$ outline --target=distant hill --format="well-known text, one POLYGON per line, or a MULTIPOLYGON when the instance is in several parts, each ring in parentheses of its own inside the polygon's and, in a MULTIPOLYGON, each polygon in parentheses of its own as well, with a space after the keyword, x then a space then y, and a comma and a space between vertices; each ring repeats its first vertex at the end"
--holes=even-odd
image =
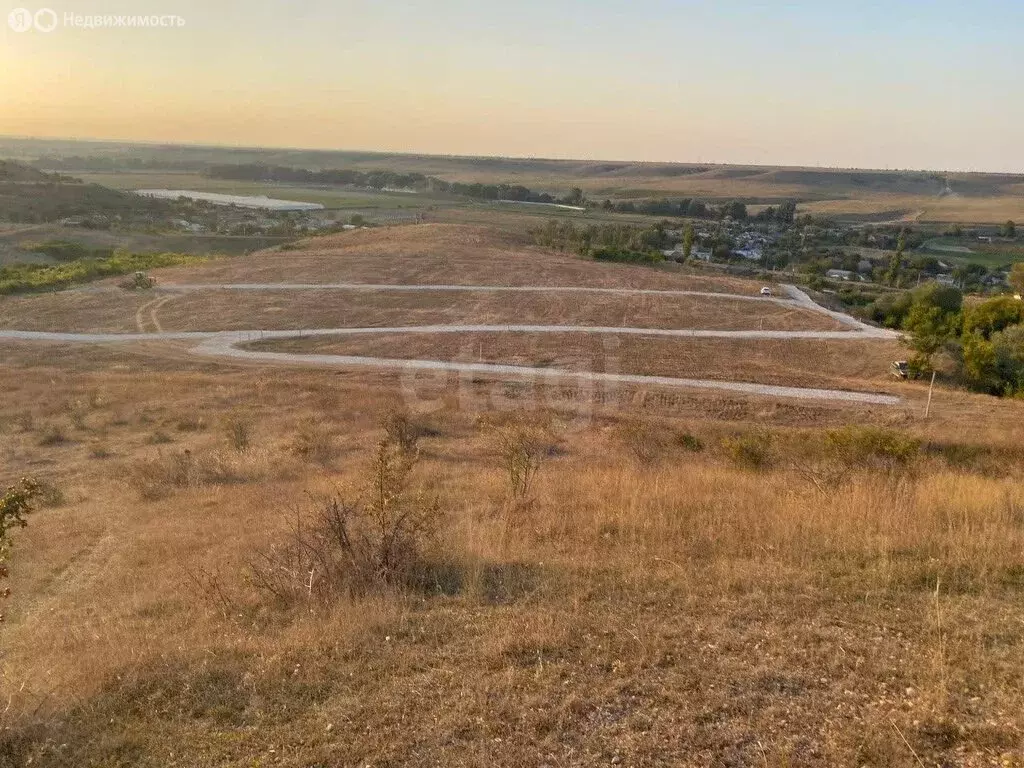
POLYGON ((56 221, 70 217, 83 217, 101 220, 149 213, 166 216, 172 208, 168 202, 143 198, 136 195, 94 184, 85 184, 81 180, 55 173, 45 173, 22 163, 0 160, 0 221, 35 224, 56 221))
POLYGON ((0 183, 7 182, 34 182, 39 183, 51 180, 52 176, 27 165, 11 161, 0 160, 0 183))

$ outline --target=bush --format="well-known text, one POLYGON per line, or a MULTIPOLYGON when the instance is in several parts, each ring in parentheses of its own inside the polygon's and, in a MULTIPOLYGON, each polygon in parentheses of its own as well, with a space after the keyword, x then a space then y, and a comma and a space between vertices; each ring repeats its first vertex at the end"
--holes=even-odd
POLYGON ((1024 323, 1024 302, 1020 301, 1008 296, 1002 296, 968 307, 964 312, 964 319, 963 332, 967 335, 976 333, 988 340, 996 333, 1000 332, 1014 325, 1024 323))
POLYGON ((147 440, 148 443, 152 445, 163 445, 172 443, 174 441, 169 434, 162 430, 158 429, 151 433, 147 440))
POLYGON ((921 441, 913 437, 894 431, 873 427, 845 427, 840 429, 830 430, 826 433, 826 446, 832 457, 837 459, 848 466, 876 469, 890 469, 907 466, 921 454, 921 441))
POLYGON ((739 465, 752 469, 765 469, 773 463, 774 457, 774 448, 772 436, 768 432, 758 431, 738 436, 726 438, 722 441, 723 447, 730 458, 739 465))
POLYGON ((679 433, 677 436, 677 441, 680 446, 686 450, 691 452, 698 453, 704 450, 704 443, 697 437, 688 433, 679 433))
POLYGON ((551 450, 551 442, 540 427, 526 424, 513 424, 495 429, 495 438, 498 451, 507 477, 510 495, 514 501, 523 502, 527 497, 544 458, 551 450))
POLYGON ((304 460, 311 461, 326 467, 331 464, 337 459, 340 452, 335 442, 335 435, 329 428, 320 421, 315 419, 308 419, 301 423, 291 445, 292 452, 304 460))
POLYGON ((234 415, 226 419, 224 423, 224 432, 230 446, 236 451, 241 453, 247 451, 251 447, 253 426, 251 421, 247 418, 239 415, 234 415))
MULTIPOLYGON (((8 488, 0 498, 0 580, 8 578, 7 557, 10 547, 10 530, 18 528, 23 528, 27 526, 26 516, 32 511, 36 502, 44 493, 44 486, 32 478, 23 478, 19 483, 8 488)), ((0 590, 0 599, 7 598, 9 590, 0 590)), ((0 613, 0 622, 4 615, 0 613)))
POLYGON ((57 424, 48 424, 43 429, 39 437, 38 442, 39 446, 48 447, 55 446, 64 444, 68 440, 67 435, 63 427, 57 424))
POLYGON ((418 455, 418 443, 425 433, 424 429, 413 421, 407 412, 395 410, 386 414, 382 421, 382 425, 387 440, 404 454, 408 456, 418 455))
POLYGON ((960 347, 960 374, 966 385, 973 390, 1000 396, 1012 396, 1024 393, 1024 325, 1012 325, 1004 330, 993 333, 991 340, 987 340, 978 332, 963 335, 960 347))
POLYGON ((282 540, 250 561, 250 575, 257 589, 285 605, 303 602, 324 604, 340 597, 356 597, 384 590, 415 585, 426 568, 428 551, 435 541, 442 518, 438 503, 410 490, 410 475, 416 460, 386 437, 378 445, 372 464, 364 502, 334 496, 318 500, 311 520, 298 517, 291 530, 282 540))
POLYGON ((267 468, 260 460, 269 461, 268 457, 252 452, 232 455, 222 451, 196 452, 187 449, 180 451, 174 451, 135 463, 128 472, 127 483, 137 491, 142 499, 151 501, 166 497, 176 489, 193 488, 208 485, 226 485, 250 482, 264 475, 267 468))

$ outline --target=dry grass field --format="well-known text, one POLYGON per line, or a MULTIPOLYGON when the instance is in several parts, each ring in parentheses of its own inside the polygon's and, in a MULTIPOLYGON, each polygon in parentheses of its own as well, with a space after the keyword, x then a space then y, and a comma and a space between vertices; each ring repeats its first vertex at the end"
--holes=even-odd
POLYGON ((525 365, 583 371, 597 371, 659 376, 745 381, 786 386, 901 392, 909 389, 888 375, 889 364, 906 352, 898 342, 849 340, 845 341, 724 339, 678 339, 624 335, 596 335, 584 333, 514 333, 418 334, 364 334, 338 337, 324 336, 253 342, 251 348, 267 351, 306 354, 349 355, 525 365))
POLYGON ((364 230, 312 239, 287 250, 270 250, 242 259, 217 261, 185 270, 168 270, 161 276, 166 283, 272 283, 276 282, 309 283, 354 282, 384 284, 525 285, 550 285, 716 291, 753 295, 759 287, 749 281, 724 276, 687 274, 672 265, 657 269, 591 261, 559 254, 531 245, 528 235, 496 232, 487 227, 446 224, 427 224, 364 230))
MULTIPOLYGON (((679 344, 622 338, 616 352, 625 363, 726 376, 745 358, 754 378, 848 381, 901 393, 902 405, 885 407, 629 388, 595 400, 565 388, 542 393, 485 381, 438 383, 412 401, 400 374, 271 367, 198 358, 178 343, 72 346, 0 341, 0 488, 31 474, 47 485, 40 507, 15 536, 0 642, 2 766, 779 766, 1024 766, 1024 423, 1022 405, 938 388, 931 418, 923 419, 924 385, 882 382, 888 342, 679 344)), ((585 262, 492 240, 478 230, 409 228, 167 272, 162 282, 331 281, 508 283, 548 282, 755 291, 756 284, 585 262)), ((598 355, 592 339, 471 338, 486 357, 585 363, 598 355)), ((535 312, 537 318, 659 315, 663 307, 579 303, 551 310, 458 293, 446 300, 495 314, 535 312)), ((0 303, 4 324, 18 324, 43 305, 53 324, 66 297, 68 322, 99 326, 138 309, 131 301, 81 320, 92 299, 79 293, 0 303)), ((455 353, 467 339, 369 339, 359 342, 390 353, 455 353)), ((251 314, 284 299, 231 294, 251 314)), ((424 307, 396 305, 420 318, 449 311, 432 295, 424 307)), ((343 319, 389 311, 369 296, 343 319)), ((169 327, 188 322, 171 301, 159 312, 169 327)), ((679 319, 691 323, 698 310, 684 303, 679 319)))
POLYGON ((656 296, 620 296, 605 294, 571 294, 460 292, 412 292, 325 290, 244 292, 225 290, 148 294, 90 289, 12 298, 0 303, 0 328, 49 331, 115 332, 143 330, 188 331, 326 328, 475 323, 616 326, 741 330, 844 330, 842 325, 829 317, 800 308, 770 303, 656 296))

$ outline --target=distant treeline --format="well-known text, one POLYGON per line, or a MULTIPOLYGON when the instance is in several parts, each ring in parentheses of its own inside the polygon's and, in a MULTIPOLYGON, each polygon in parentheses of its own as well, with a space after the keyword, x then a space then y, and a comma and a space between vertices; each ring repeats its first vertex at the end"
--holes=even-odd
POLYGON ((699 199, 681 198, 678 199, 649 199, 634 201, 617 201, 605 200, 600 206, 606 210, 622 213, 635 213, 654 216, 717 219, 731 218, 738 221, 750 220, 769 223, 793 224, 796 213, 796 201, 789 201, 777 207, 769 206, 751 218, 745 203, 732 201, 719 205, 711 205, 699 199))
POLYGON ((148 159, 118 156, 67 156, 43 155, 32 161, 33 167, 72 172, 111 172, 147 170, 152 171, 197 171, 202 165, 196 162, 148 159))
POLYGON ((502 200, 526 202, 555 203, 561 201, 548 193, 537 193, 522 185, 467 183, 452 182, 419 173, 401 173, 381 170, 364 172, 350 169, 313 170, 300 168, 259 164, 219 165, 210 167, 205 174, 211 178, 241 181, 285 182, 330 185, 348 185, 376 189, 400 189, 450 194, 485 200, 502 200))

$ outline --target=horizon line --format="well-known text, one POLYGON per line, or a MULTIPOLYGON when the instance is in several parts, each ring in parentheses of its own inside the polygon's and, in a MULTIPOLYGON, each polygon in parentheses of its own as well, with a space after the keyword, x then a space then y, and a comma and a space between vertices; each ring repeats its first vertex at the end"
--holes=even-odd
POLYGON ((518 160, 542 162, 615 163, 640 165, 713 166, 719 167, 843 171, 952 174, 999 175, 1024 176, 1024 171, 1000 170, 984 170, 878 167, 801 164, 773 164, 693 160, 645 160, 592 157, 550 157, 527 155, 436 153, 405 150, 370 149, 228 144, 213 142, 195 142, 118 139, 91 137, 41 136, 0 134, 0 141, 70 142, 153 147, 177 147, 202 149, 273 152, 279 151, 334 153, 357 153, 395 157, 434 158, 460 160, 486 159, 491 160, 518 160))

